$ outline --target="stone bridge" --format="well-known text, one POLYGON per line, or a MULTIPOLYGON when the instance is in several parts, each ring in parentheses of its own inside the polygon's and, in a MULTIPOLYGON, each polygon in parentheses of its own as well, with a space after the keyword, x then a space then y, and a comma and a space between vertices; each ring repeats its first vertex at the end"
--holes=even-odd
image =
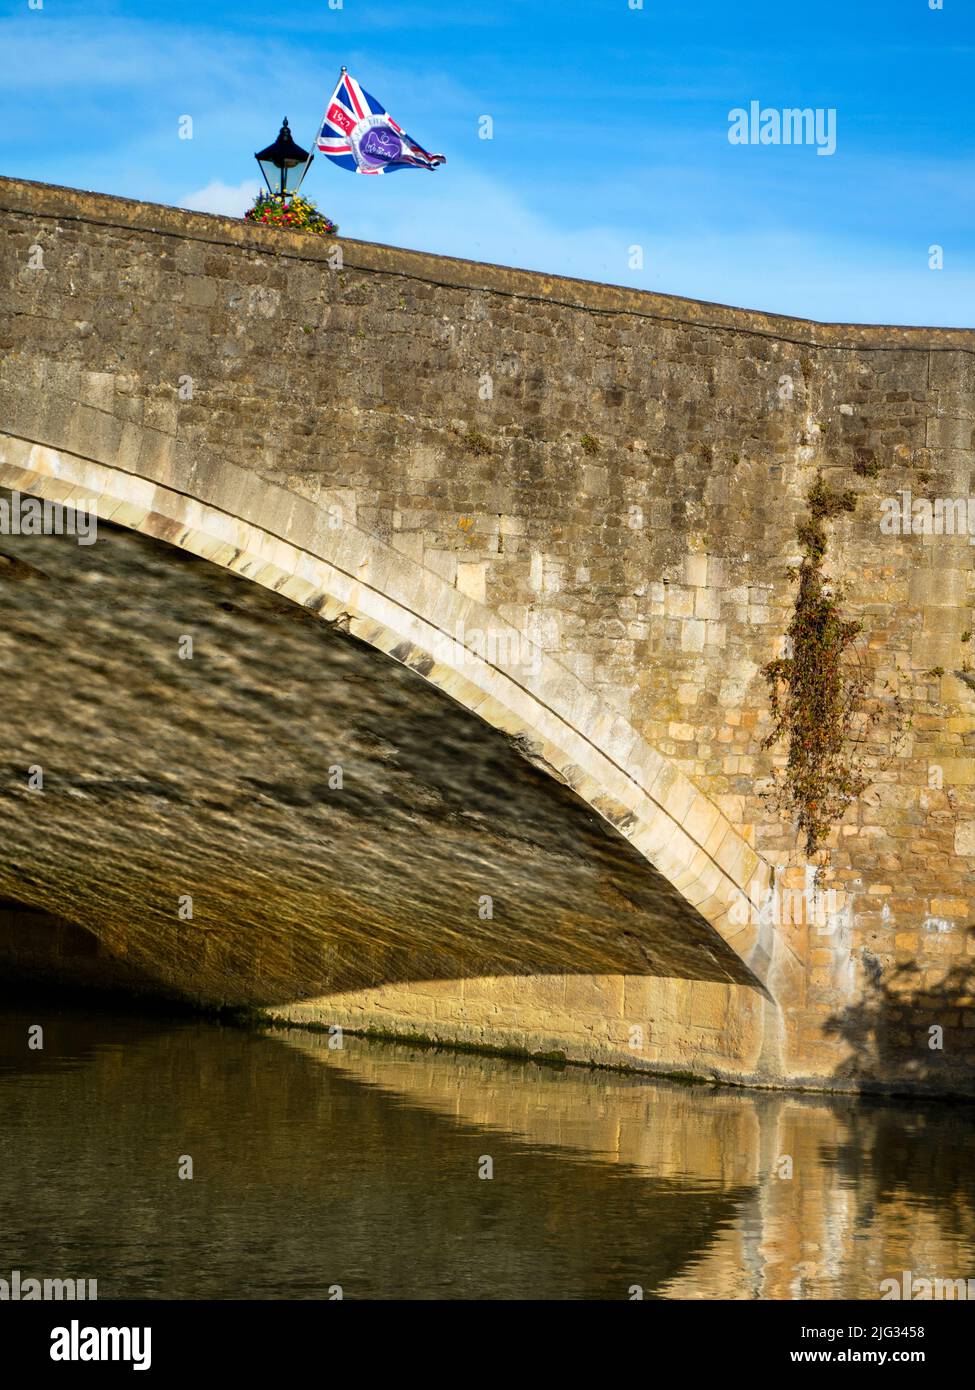
POLYGON ((767 1084, 971 1090, 975 1054, 975 678, 969 674, 974 578, 967 534, 891 534, 889 498, 968 498, 975 455, 975 332, 825 325, 376 246, 259 229, 235 220, 0 179, 0 671, 0 956, 5 974, 146 989, 210 1004, 251 1005, 294 1020, 767 1084), (873 690, 898 694, 906 718, 882 720, 862 749, 871 784, 833 831, 830 871, 818 892, 792 827, 762 794, 785 750, 762 751, 771 724, 763 665, 781 653, 795 598, 796 528, 817 475, 857 493, 857 509, 833 524, 826 570, 864 626, 859 652, 873 690), (87 507, 98 511, 97 541, 80 533, 87 507))

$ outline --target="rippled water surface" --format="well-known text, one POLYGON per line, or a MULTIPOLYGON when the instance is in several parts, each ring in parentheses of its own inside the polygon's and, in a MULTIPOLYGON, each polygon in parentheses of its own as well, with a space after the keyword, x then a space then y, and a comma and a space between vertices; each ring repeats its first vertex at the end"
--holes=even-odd
POLYGON ((627 1299, 637 1285, 647 1298, 878 1298, 881 1281, 909 1269, 916 1277, 975 1278, 975 1125, 971 1106, 881 1103, 692 1087, 346 1039, 339 1051, 324 1036, 298 1032, 261 1034, 201 1023, 82 1013, 48 1005, 3 1009, 0 1026, 0 1276, 97 1278, 100 1298, 326 1298, 339 1285, 345 1298, 627 1299), (28 1049, 28 1028, 43 1025, 44 1050, 28 1049), (192 1181, 177 1176, 184 1155, 193 1158, 192 1181))

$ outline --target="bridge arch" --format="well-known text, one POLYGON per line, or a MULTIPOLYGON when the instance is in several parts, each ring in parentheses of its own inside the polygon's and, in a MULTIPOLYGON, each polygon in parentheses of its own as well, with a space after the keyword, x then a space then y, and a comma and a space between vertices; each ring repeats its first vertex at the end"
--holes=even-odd
POLYGON ((763 912, 773 881, 772 870, 711 801, 685 775, 572 673, 488 608, 366 530, 322 506, 216 457, 191 458, 188 449, 169 437, 101 415, 97 431, 108 442, 107 459, 18 436, 0 433, 0 486, 59 503, 92 505, 102 519, 174 545, 289 598, 418 673, 476 716, 515 740, 528 760, 568 786, 627 839, 713 927, 763 987, 770 987, 769 970, 778 934, 763 912), (126 457, 140 460, 139 470, 122 466, 126 457))

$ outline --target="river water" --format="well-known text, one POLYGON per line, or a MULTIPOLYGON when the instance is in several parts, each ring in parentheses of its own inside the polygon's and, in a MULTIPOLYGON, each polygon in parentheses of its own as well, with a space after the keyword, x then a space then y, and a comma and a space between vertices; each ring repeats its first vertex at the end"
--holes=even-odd
POLYGON ((360 1040, 293 1031, 262 1033, 202 1022, 84 1012, 50 1003, 3 1008, 0 1026, 0 1278, 97 1278, 99 1298, 380 1298, 384 1299, 879 1298, 886 1278, 975 1279, 975 1113, 970 1105, 863 1101, 692 1086, 360 1040), (33 1025, 43 1027, 43 1049, 28 1047, 33 1025))

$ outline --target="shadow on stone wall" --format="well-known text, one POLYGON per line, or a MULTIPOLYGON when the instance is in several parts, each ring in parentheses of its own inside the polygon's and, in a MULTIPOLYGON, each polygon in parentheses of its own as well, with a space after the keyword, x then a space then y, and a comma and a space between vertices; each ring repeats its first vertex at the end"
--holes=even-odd
MULTIPOLYGON (((863 953, 863 999, 830 1016, 823 1027, 826 1034, 847 1044, 851 1055, 833 1074, 845 1082, 868 1082, 877 1075, 899 1080, 914 1089, 920 1085, 939 1091, 955 1089, 972 1090, 975 1064, 975 959, 968 958, 952 965, 937 982, 925 981, 921 966, 915 960, 900 962, 886 972, 879 960, 867 952, 863 953)), ((975 937, 975 925, 965 928, 969 938, 975 937)))

